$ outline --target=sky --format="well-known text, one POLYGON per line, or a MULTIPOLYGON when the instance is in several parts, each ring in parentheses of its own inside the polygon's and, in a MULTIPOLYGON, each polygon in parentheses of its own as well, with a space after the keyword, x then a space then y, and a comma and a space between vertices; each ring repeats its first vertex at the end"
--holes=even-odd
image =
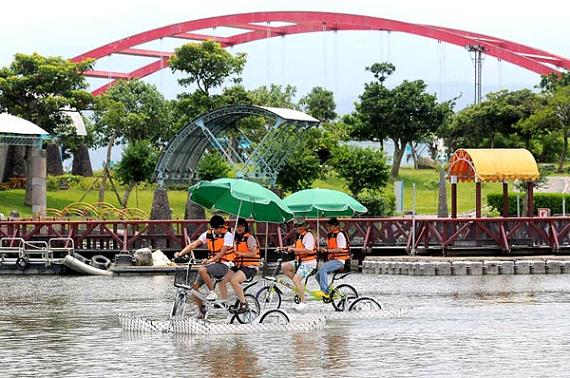
MULTIPOLYGON (((562 0, 516 1, 479 0, 470 2, 455 0, 401 0, 395 1, 343 0, 256 0, 162 1, 138 0, 83 2, 69 0, 49 1, 28 0, 5 2, 2 6, 3 19, 0 25, 0 66, 8 65, 16 52, 72 57, 107 43, 147 30, 174 23, 208 17, 257 11, 306 10, 360 14, 410 22, 444 26, 482 33, 518 42, 570 58, 570 23, 566 20, 570 10, 570 3, 562 0)), ((313 33, 255 42, 234 47, 231 51, 248 53, 248 61, 243 74, 243 83, 249 89, 272 83, 296 85, 298 98, 307 93, 315 86, 324 86, 334 91, 339 114, 350 112, 365 83, 373 78, 363 69, 376 61, 387 60, 395 64, 396 72, 391 79, 393 86, 405 79, 424 79, 428 85, 428 90, 443 100, 459 96, 458 108, 473 102, 473 66, 469 54, 463 48, 408 34, 379 32, 340 32, 336 33, 313 33)), ((483 66, 483 93, 503 88, 509 89, 532 88, 540 81, 536 74, 487 56, 483 66)), ((185 90, 176 83, 177 76, 166 69, 150 76, 146 80, 153 83, 170 99, 185 90)), ((133 69, 140 61, 115 56, 97 61, 96 69, 120 71, 133 69)), ((159 49, 173 48, 168 39, 144 47, 159 49)), ((91 80, 93 87, 103 84, 100 80, 91 80)))

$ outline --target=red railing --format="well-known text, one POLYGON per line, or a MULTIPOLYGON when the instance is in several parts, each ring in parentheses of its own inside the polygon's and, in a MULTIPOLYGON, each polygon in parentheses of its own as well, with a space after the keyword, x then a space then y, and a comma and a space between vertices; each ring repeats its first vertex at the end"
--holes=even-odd
MULTIPOLYGON (((570 217, 550 217, 546 218, 465 218, 453 219, 443 218, 355 218, 342 220, 353 249, 369 252, 373 252, 385 249, 400 250, 404 253, 442 253, 454 249, 487 248, 507 252, 517 248, 524 248, 555 252, 570 246, 570 217)), ((130 250, 148 245, 167 251, 179 250, 207 229, 207 220, 86 220, 82 221, 68 220, 19 220, 0 222, 0 238, 21 238, 25 240, 48 240, 52 238, 70 238, 74 240, 76 250, 117 252, 130 250)), ((258 236, 261 246, 275 247, 292 244, 295 232, 290 225, 279 225, 269 224, 268 230, 265 223, 252 223, 252 231, 258 236)), ((325 219, 320 219, 318 229, 322 244, 326 233, 324 225, 325 219)), ((312 219, 308 221, 316 232, 316 219, 312 219)))

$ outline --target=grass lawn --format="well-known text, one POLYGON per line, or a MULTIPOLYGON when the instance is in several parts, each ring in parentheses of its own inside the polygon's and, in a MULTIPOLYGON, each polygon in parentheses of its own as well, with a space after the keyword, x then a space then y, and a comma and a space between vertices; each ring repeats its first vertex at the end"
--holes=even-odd
MULTIPOLYGON (((407 211, 412 209, 412 184, 416 183, 416 211, 420 214, 433 214, 437 213, 438 181, 438 173, 434 170, 415 170, 401 168, 400 173, 400 178, 404 183, 404 207, 407 211)), ((13 210, 19 211, 22 217, 31 217, 31 208, 23 205, 24 195, 24 190, 8 190, 0 192, 0 213, 7 215, 13 210)), ((79 201, 86 191, 78 189, 70 189, 66 190, 49 191, 47 195, 47 208, 61 209, 70 204, 79 201)), ((458 212, 465 212, 474 210, 475 204, 475 194, 474 183, 458 183, 458 212)), ((129 201, 129 207, 136 207, 150 214, 153 190, 138 190, 138 204, 137 201, 137 193, 132 191, 129 201)), ((187 192, 183 190, 170 190, 169 195, 170 205, 173 211, 173 218, 183 218, 187 192)), ((313 185, 315 187, 338 190, 349 192, 342 180, 332 174, 325 179, 316 180, 313 185)), ((501 183, 482 183, 482 203, 486 203, 486 194, 490 192, 501 192, 501 183)), ((104 200, 118 207, 118 201, 114 192, 107 191, 104 200)), ((94 189, 82 201, 89 203, 97 202, 98 192, 94 189)), ((389 183, 384 191, 393 193, 393 183, 389 183)), ((448 206, 450 207, 450 186, 448 182, 448 206)))

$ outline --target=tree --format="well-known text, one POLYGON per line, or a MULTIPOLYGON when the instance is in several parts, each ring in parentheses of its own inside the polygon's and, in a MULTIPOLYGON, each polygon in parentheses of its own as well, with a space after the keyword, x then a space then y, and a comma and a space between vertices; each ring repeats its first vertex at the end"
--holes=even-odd
POLYGON ((520 127, 520 122, 531 115, 539 105, 540 99, 536 94, 527 89, 516 91, 501 90, 497 92, 489 93, 481 103, 472 105, 460 111, 451 123, 444 136, 448 145, 454 149, 462 147, 482 147, 486 148, 505 147, 519 147, 523 145, 529 149, 535 131, 528 127, 520 127))
POLYGON ((319 177, 321 173, 321 166, 318 158, 314 151, 302 145, 297 145, 294 152, 289 156, 286 163, 277 176, 277 185, 282 192, 295 192, 304 189, 310 188, 315 179, 319 177))
POLYGON ((352 146, 343 145, 335 149, 332 160, 334 168, 338 175, 345 180, 350 191, 355 196, 365 190, 378 191, 386 185, 389 177, 388 168, 382 151, 352 146))
POLYGON ((241 53, 234 56, 229 52, 223 49, 219 43, 211 41, 206 41, 199 43, 189 43, 175 49, 175 53, 170 59, 169 64, 173 72, 182 71, 190 76, 177 81, 183 86, 188 86, 195 83, 200 91, 208 97, 212 88, 220 86, 226 79, 232 76, 241 74, 246 61, 246 54, 241 53))
MULTIPOLYGON (((48 152, 54 152, 55 160, 47 162, 48 167, 56 167, 56 171, 63 171, 61 161, 59 157, 57 144, 61 143, 64 135, 69 134, 75 134, 70 118, 64 113, 65 110, 74 109, 79 111, 89 108, 92 102, 92 95, 86 91, 87 85, 83 72, 92 68, 92 61, 88 60, 80 63, 75 63, 60 57, 45 57, 35 53, 31 55, 16 54, 11 64, 0 69, 0 111, 5 111, 35 123, 51 134, 52 139, 47 145, 48 152)), ((28 185, 26 198, 31 200, 30 193, 32 188, 28 185)))
MULTIPOLYGON (((109 169, 112 147, 117 144, 127 144, 131 142, 146 140, 152 145, 158 148, 169 139, 172 132, 171 108, 155 86, 138 80, 120 80, 98 99, 94 113, 95 129, 95 144, 99 146, 107 146, 107 152, 105 166, 109 169)), ((99 192, 99 201, 103 201, 107 175, 107 170, 105 170, 99 192)))
POLYGON ((445 109, 438 104, 436 96, 426 93, 426 84, 421 80, 410 81, 406 80, 391 90, 383 84, 396 68, 391 63, 376 63, 366 69, 371 72, 377 80, 365 84, 364 92, 359 96, 360 101, 356 105, 355 115, 361 120, 354 123, 351 133, 353 137, 377 141, 381 141, 388 138, 394 142, 394 153, 391 177, 397 177, 406 145, 421 138, 430 133, 435 131, 444 120, 445 116, 445 109))
POLYGON ((122 202, 122 207, 127 207, 129 197, 132 190, 138 183, 151 180, 158 157, 157 148, 151 144, 148 140, 135 140, 127 145, 123 152, 121 160, 118 164, 115 171, 117 176, 123 184, 127 185, 122 202))
POLYGON ((301 98, 299 103, 303 111, 314 117, 323 123, 327 123, 332 121, 337 117, 337 113, 335 111, 336 105, 333 92, 320 87, 314 87, 309 94, 301 98))
POLYGON ((559 157, 559 164, 558 171, 562 173, 564 163, 567 157, 570 134, 570 86, 560 86, 553 89, 554 91, 547 94, 546 104, 525 120, 523 125, 534 130, 539 129, 551 132, 556 132, 560 134, 562 138, 563 144, 559 157))
POLYGON ((202 180, 213 180, 219 178, 227 177, 232 168, 229 165, 223 158, 220 153, 215 150, 203 155, 198 164, 197 169, 197 176, 202 180))

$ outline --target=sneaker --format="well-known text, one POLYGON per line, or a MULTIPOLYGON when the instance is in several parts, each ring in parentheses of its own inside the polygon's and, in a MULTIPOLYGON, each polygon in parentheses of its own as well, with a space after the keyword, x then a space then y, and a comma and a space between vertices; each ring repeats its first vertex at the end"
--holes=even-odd
POLYGON ((324 292, 320 290, 317 290, 312 292, 313 296, 314 296, 318 299, 326 298, 326 299, 330 298, 330 294, 324 292))
POLYGON ((306 308, 308 306, 304 303, 302 302, 296 305, 295 310, 299 312, 303 312, 306 308))
POLYGON ((218 299, 218 295, 214 292, 216 291, 210 291, 206 297, 206 300, 210 301, 214 301, 218 299))

